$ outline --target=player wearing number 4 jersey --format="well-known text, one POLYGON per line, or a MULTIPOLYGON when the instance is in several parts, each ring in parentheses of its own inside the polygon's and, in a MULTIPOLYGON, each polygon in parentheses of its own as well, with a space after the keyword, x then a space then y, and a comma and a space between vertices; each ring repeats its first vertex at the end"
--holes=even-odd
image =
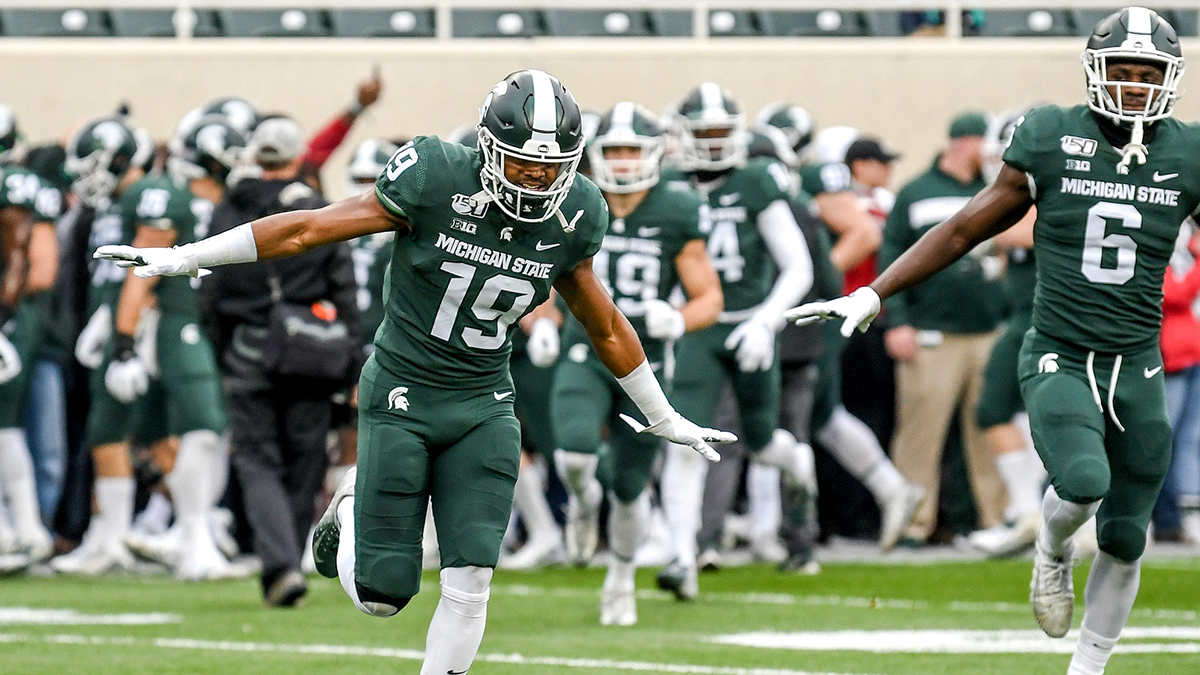
POLYGON ((1045 493, 1030 598, 1037 621, 1050 636, 1062 637, 1071 626, 1074 598, 1071 576, 1071 535, 1095 513, 1100 547, 1084 592, 1086 614, 1068 675, 1100 675, 1105 667, 1134 603, 1150 514, 1171 460, 1171 432, 1165 408, 1161 357, 1158 350, 1162 279, 1180 224, 1200 206, 1200 186, 1192 179, 1200 169, 1200 128, 1170 118, 1184 64, 1174 28, 1149 9, 1129 7, 1099 22, 1083 54, 1088 93, 1086 106, 1036 108, 1016 127, 999 177, 954 216, 925 235, 869 287, 837 300, 803 306, 789 313, 790 319, 841 318, 845 334, 873 320, 881 300, 942 270, 980 242, 1010 227, 1037 204, 1034 240, 1037 274, 1032 323, 1020 353, 1019 377, 1037 450, 1048 470, 1052 485, 1045 493))
POLYGON ((595 185, 575 173, 583 148, 579 109, 571 94, 552 75, 529 69, 509 75, 491 90, 480 109, 479 151, 423 136, 397 150, 373 192, 319 209, 270 216, 192 245, 169 249, 101 248, 95 255, 138 267, 136 275, 198 275, 205 266, 287 256, 324 244, 388 230, 398 232, 387 287, 386 315, 360 382, 359 471, 347 475, 317 527, 313 549, 318 572, 338 578, 360 611, 379 617, 399 612, 419 590, 422 532, 427 503, 431 500, 442 555, 441 598, 429 629, 423 675, 467 672, 482 638, 491 578, 507 523, 517 474, 520 440, 508 370, 509 332, 519 318, 549 297, 551 283, 583 325, 598 355, 650 423, 631 425, 716 458, 709 442, 731 442, 733 435, 699 427, 680 416, 667 401, 630 326, 592 272, 591 258, 599 249, 607 223, 606 207, 595 185))

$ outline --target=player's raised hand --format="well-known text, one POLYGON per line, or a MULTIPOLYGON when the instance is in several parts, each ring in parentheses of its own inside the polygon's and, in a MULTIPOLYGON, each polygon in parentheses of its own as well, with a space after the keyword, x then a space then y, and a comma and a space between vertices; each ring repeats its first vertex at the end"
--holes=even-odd
POLYGON ((826 301, 808 303, 784 312, 784 319, 797 325, 804 325, 818 321, 837 319, 843 320, 840 332, 848 338, 856 327, 861 331, 865 331, 871 322, 880 312, 881 301, 877 293, 869 287, 865 286, 856 290, 849 295, 826 301))
POLYGON ((122 268, 135 267, 134 274, 139 277, 148 278, 155 276, 182 276, 201 277, 209 274, 210 270, 199 268, 195 254, 191 252, 190 247, 154 248, 140 248, 124 245, 106 245, 98 248, 92 256, 96 259, 111 260, 122 268))
POLYGON ((720 455, 711 447, 710 443, 723 444, 737 442, 737 436, 729 432, 701 427, 683 417, 677 412, 673 411, 665 418, 649 428, 622 412, 620 416, 636 433, 649 433, 674 443, 690 446, 705 458, 713 462, 720 462, 720 455))

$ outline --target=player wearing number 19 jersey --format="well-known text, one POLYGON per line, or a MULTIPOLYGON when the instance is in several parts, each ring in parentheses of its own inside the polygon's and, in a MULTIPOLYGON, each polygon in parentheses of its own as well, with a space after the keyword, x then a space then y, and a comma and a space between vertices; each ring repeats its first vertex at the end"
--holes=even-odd
POLYGON ((840 317, 844 333, 869 322, 878 310, 879 300, 928 277, 987 238, 1014 224, 1034 205, 1038 206, 1034 234, 1037 274, 1032 323, 1019 356, 1019 379, 1037 449, 1053 484, 1045 493, 1030 598, 1036 619, 1047 634, 1060 638, 1071 628, 1074 603, 1071 535, 1094 514, 1100 546, 1084 594, 1087 607, 1069 675, 1102 675, 1136 598, 1149 518, 1170 462, 1172 435, 1166 412, 1161 357, 1157 344, 1161 321, 1162 279, 1181 222, 1200 206, 1200 189, 1194 179, 1200 167, 1200 128, 1170 119, 1184 65, 1175 30, 1148 8, 1130 7, 1106 17, 1094 30, 1083 53, 1088 105, 1069 108, 1046 106, 1032 110, 1016 128, 999 177, 952 218, 930 231, 870 286, 847 297, 794 309, 789 318, 840 317))
POLYGON ((539 70, 513 72, 491 90, 480 109, 479 151, 425 136, 401 147, 390 160, 374 191, 313 211, 297 211, 267 217, 191 245, 169 249, 102 247, 95 255, 137 267, 138 276, 200 274, 201 267, 292 255, 322 244, 389 230, 398 232, 386 287, 386 315, 359 383, 360 418, 358 472, 349 472, 317 526, 312 549, 319 573, 338 578, 361 612, 390 617, 405 607, 420 588, 422 524, 430 501, 441 546, 441 598, 429 629, 423 675, 467 672, 482 639, 491 578, 510 511, 521 442, 508 370, 509 332, 517 321, 549 296, 551 283, 586 329, 597 354, 647 419, 648 427, 629 417, 631 425, 716 458, 708 442, 731 442, 733 435, 697 427, 672 409, 656 380, 633 331, 591 271, 590 258, 599 248, 607 223, 606 207, 595 185, 575 173, 584 146, 578 104, 557 79, 539 70))

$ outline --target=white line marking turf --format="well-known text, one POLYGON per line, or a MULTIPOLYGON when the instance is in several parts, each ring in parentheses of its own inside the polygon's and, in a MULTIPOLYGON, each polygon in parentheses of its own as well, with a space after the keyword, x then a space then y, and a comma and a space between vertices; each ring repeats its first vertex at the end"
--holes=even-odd
MULTIPOLYGON (((861 631, 850 630, 818 632, 756 632, 717 636, 707 640, 713 643, 749 647, 806 651, 844 651, 882 653, 959 654, 991 654, 1022 653, 1073 654, 1078 634, 1074 630, 1067 640, 1055 640, 1038 631, 1022 630, 893 630, 861 631)), ((1200 654, 1200 627, 1131 627, 1123 631, 1117 651, 1128 654, 1170 653, 1175 654, 1200 654), (1192 641, 1168 643, 1141 643, 1128 641, 1149 638, 1192 641)))
POLYGON ((0 625, 148 625, 174 623, 182 622, 181 615, 161 613, 86 614, 70 609, 59 609, 16 607, 0 607, 0 625))
MULTIPOLYGON (((39 642, 61 645, 143 647, 228 652, 274 653, 370 657, 418 661, 424 660, 424 652, 414 650, 347 645, 312 644, 293 644, 197 640, 180 638, 146 638, 91 636, 62 634, 41 636, 0 633, 0 643, 27 642, 39 642)), ((854 675, 833 673, 767 668, 749 668, 595 659, 528 656, 517 654, 479 654, 475 662, 597 670, 660 673, 684 675, 854 675)))

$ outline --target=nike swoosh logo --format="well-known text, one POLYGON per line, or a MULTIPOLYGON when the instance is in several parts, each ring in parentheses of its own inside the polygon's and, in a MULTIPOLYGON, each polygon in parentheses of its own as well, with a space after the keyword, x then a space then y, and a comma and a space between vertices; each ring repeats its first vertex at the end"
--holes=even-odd
POLYGON ((1152 180, 1157 183, 1175 178, 1181 174, 1177 173, 1161 174, 1156 170, 1152 176, 1152 180))
POLYGON ((457 671, 449 670, 448 669, 447 674, 448 675, 464 675, 469 671, 467 670, 457 671))
POLYGON ((729 206, 736 202, 740 199, 740 193, 732 193, 718 196, 718 201, 721 206, 729 206))
POLYGON ((1153 369, 1147 368, 1144 369, 1144 375, 1145 379, 1149 379, 1153 377, 1157 374, 1162 370, 1162 365, 1153 369))
POLYGON ((538 252, 549 250, 559 246, 561 243, 545 244, 540 240, 535 244, 535 248, 538 252))
POLYGON ((494 392, 493 395, 496 401, 502 401, 514 393, 511 391, 506 392, 494 392))

